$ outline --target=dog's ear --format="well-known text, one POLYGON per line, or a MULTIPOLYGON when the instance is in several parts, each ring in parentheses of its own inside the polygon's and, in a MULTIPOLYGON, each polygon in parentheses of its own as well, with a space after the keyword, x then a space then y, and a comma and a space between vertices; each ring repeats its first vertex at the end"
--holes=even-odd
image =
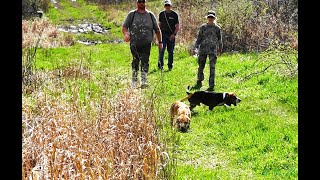
POLYGON ((230 98, 232 95, 230 93, 226 93, 226 95, 224 99, 225 104, 228 104, 226 105, 231 106, 231 102, 232 103, 230 98))
POLYGON ((236 97, 236 94, 233 92, 227 92, 226 95, 226 97, 236 97))
POLYGON ((186 92, 189 96, 190 92, 190 85, 188 85, 186 89, 186 92))
POLYGON ((228 94, 232 96, 236 96, 237 95, 233 92, 229 92, 228 94))

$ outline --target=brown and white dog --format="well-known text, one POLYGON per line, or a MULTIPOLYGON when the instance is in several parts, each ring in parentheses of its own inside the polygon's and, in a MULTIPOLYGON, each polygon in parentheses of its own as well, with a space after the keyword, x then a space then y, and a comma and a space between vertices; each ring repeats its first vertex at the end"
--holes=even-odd
POLYGON ((186 90, 186 92, 188 95, 182 99, 180 100, 183 101, 187 99, 190 103, 190 110, 192 111, 196 106, 200 106, 201 103, 205 105, 209 106, 209 110, 213 110, 214 107, 218 106, 222 106, 222 105, 226 106, 230 106, 232 105, 237 106, 238 103, 241 102, 241 99, 237 97, 237 95, 233 92, 222 92, 220 93, 208 91, 198 91, 191 93, 189 90, 189 85, 186 90))
POLYGON ((171 124, 174 128, 175 127, 182 132, 186 132, 190 127, 191 116, 191 112, 189 106, 183 102, 179 101, 176 101, 171 105, 170 110, 170 114, 171 124), (174 122, 174 120, 176 116, 176 120, 174 122))

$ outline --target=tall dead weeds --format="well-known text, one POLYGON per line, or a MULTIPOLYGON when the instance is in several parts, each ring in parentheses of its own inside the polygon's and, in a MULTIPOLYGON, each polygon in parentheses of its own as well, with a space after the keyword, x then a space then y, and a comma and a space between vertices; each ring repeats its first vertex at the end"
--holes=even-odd
POLYGON ((153 111, 150 100, 143 99, 139 91, 130 88, 121 93, 117 94, 115 98, 108 100, 104 97, 97 101, 92 100, 88 104, 90 108, 77 105, 76 100, 72 103, 63 101, 62 99, 57 100, 45 94, 39 95, 35 104, 25 104, 22 109, 23 117, 22 121, 23 127, 22 160, 22 179, 26 179, 32 176, 47 179, 155 179, 160 178, 164 162, 165 148, 160 142, 158 131, 156 127, 156 117, 152 114, 153 111))

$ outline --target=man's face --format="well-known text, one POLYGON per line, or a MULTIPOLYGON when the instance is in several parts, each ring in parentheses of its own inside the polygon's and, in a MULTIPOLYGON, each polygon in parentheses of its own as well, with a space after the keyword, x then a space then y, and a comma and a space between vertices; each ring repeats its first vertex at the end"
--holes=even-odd
POLYGON ((139 8, 144 9, 145 7, 145 5, 146 1, 144 0, 138 0, 137 3, 138 8, 141 9, 139 8))
POLYGON ((165 4, 164 7, 166 10, 170 10, 171 9, 171 5, 169 4, 165 4))
POLYGON ((213 17, 209 17, 207 18, 209 22, 214 22, 215 18, 213 17))

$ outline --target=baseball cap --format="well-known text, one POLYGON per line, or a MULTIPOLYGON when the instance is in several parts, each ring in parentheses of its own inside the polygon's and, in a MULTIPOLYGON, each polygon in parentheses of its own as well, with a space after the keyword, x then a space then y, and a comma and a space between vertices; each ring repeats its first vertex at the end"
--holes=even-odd
POLYGON ((216 13, 214 11, 210 10, 209 10, 207 14, 207 17, 214 17, 215 18, 216 17, 216 13))
POLYGON ((169 4, 167 5, 172 5, 171 1, 169 0, 165 0, 164 3, 164 5, 169 4))

